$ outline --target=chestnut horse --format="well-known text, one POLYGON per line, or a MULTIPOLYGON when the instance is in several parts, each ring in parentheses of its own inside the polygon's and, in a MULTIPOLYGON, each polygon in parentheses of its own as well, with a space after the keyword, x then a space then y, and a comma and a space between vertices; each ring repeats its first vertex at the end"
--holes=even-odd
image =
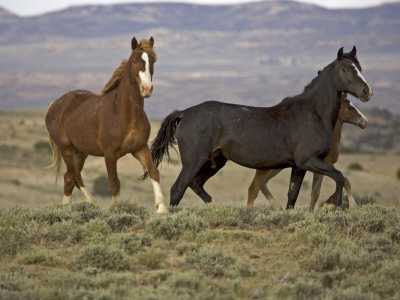
MULTIPOLYGON (((347 98, 347 93, 343 93, 342 104, 339 117, 334 128, 331 148, 324 161, 332 166, 337 162, 340 151, 340 143, 343 124, 347 123, 358 126, 362 129, 366 128, 368 124, 368 120, 347 98)), ((256 170, 254 178, 248 189, 248 194, 247 207, 252 208, 256 197, 260 189, 269 202, 271 206, 279 206, 275 200, 267 187, 267 184, 270 179, 274 177, 282 171, 282 169, 275 169, 271 170, 256 170)), ((313 179, 310 205, 308 210, 313 211, 320 194, 321 187, 323 176, 317 173, 313 173, 313 179)), ((351 191, 351 185, 349 179, 344 176, 344 188, 349 200, 349 207, 351 208, 357 206, 351 191)))
POLYGON ((142 39, 139 44, 134 36, 131 42, 132 52, 128 60, 122 62, 104 88, 100 95, 84 90, 77 90, 68 92, 52 103, 46 115, 45 121, 50 137, 50 142, 53 152, 53 160, 51 165, 56 173, 56 181, 60 172, 61 156, 67 167, 64 177, 64 194, 63 203, 69 203, 74 186, 80 189, 85 198, 90 202, 94 202, 94 199, 84 185, 81 174, 87 155, 104 156, 109 182, 109 189, 113 203, 120 190, 120 183, 117 173, 117 160, 128 153, 132 154, 148 172, 154 189, 156 210, 159 215, 167 212, 160 186, 160 178, 159 173, 152 160, 148 145, 148 141, 150 133, 150 124, 144 109, 144 98, 150 97, 153 89, 152 81, 153 67, 157 57, 153 47, 155 42, 152 37, 148 40, 142 39))
MULTIPOLYGON (((170 205, 177 206, 188 187, 195 191, 205 203, 211 203, 211 196, 206 193, 203 187, 206 181, 214 175, 224 166, 228 159, 245 167, 257 169, 299 168, 298 179, 306 170, 331 177, 336 183, 336 190, 329 198, 327 203, 333 208, 341 205, 344 180, 342 173, 322 160, 330 150, 334 126, 339 116, 343 92, 347 92, 365 102, 372 98, 372 90, 360 72, 361 67, 356 55, 356 47, 350 53, 343 53, 343 48, 339 49, 336 59, 324 68, 299 95, 287 98, 273 107, 255 107, 210 101, 183 110, 173 112, 165 118, 151 147, 151 154, 157 167, 165 154, 169 154, 169 147, 178 144, 183 168, 170 191, 170 205)), ((289 194, 290 203, 295 203, 297 189, 289 194)))

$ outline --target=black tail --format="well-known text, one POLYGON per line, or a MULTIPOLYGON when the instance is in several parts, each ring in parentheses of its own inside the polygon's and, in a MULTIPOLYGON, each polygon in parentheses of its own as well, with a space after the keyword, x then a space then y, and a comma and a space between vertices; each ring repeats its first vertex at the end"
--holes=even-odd
MULTIPOLYGON (((169 149, 170 147, 175 149, 176 142, 175 131, 176 133, 176 128, 182 116, 182 111, 178 111, 176 110, 170 114, 164 119, 158 132, 156 137, 152 143, 150 150, 152 157, 153 162, 155 163, 156 167, 158 167, 162 161, 163 157, 168 154, 168 159, 170 159, 169 149)), ((144 179, 148 176, 146 171, 142 178, 144 179)))

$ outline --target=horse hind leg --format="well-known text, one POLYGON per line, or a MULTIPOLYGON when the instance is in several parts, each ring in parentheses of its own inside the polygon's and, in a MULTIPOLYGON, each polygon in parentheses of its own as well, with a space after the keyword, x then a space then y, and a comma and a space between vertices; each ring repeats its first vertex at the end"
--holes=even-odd
POLYGON ((350 182, 348 178, 344 176, 344 188, 348 197, 349 203, 349 208, 352 208, 357 207, 357 204, 352 193, 351 186, 350 182))
POLYGON ((267 174, 264 180, 264 184, 262 184, 260 189, 264 196, 265 196, 271 207, 275 207, 280 208, 280 205, 278 204, 269 190, 267 186, 268 181, 277 175, 283 170, 281 169, 271 169, 267 174))
MULTIPOLYGON (((64 191, 63 204, 69 204, 71 200, 71 198, 72 192, 75 186, 75 184, 67 170, 64 175, 64 191)), ((80 152, 75 152, 75 163, 76 169, 80 172, 82 171, 87 155, 80 152)))
POLYGON ((66 180, 64 175, 64 184, 67 181, 67 187, 65 184, 64 187, 64 197, 63 201, 70 201, 70 197, 72 192, 73 187, 71 188, 72 183, 80 189, 86 200, 92 203, 96 203, 93 197, 90 193, 86 188, 83 182, 80 172, 82 169, 87 155, 83 154, 73 147, 69 146, 61 150, 61 154, 67 167, 68 178, 66 180))
POLYGON ((271 170, 256 170, 255 176, 254 177, 248 189, 247 208, 253 208, 254 202, 258 195, 258 193, 261 187, 264 183, 264 181, 267 175, 270 171, 271 170))
POLYGON ((159 172, 152 159, 151 154, 147 146, 140 151, 136 153, 131 154, 138 160, 149 175, 153 187, 155 198, 155 205, 156 213, 160 215, 165 215, 168 211, 164 202, 164 197, 161 189, 160 182, 160 177, 159 172))
POLYGON ((227 159, 221 155, 216 157, 212 160, 207 160, 199 171, 195 176, 192 182, 189 186, 207 205, 213 205, 212 198, 204 189, 204 184, 212 177, 221 169, 226 165, 227 159))

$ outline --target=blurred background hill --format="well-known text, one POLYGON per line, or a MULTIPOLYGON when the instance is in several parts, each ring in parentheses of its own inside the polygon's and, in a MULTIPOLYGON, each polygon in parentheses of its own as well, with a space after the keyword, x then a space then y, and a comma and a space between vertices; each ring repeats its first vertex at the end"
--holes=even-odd
POLYGON ((210 99, 261 106, 273 105, 285 97, 300 93, 316 74, 336 57, 338 49, 343 46, 347 52, 356 44, 364 75, 374 89, 374 97, 366 105, 353 98, 354 103, 363 110, 371 108, 386 109, 391 113, 400 113, 399 88, 400 72, 400 2, 362 9, 326 9, 314 5, 288 1, 265 1, 244 4, 226 5, 202 5, 171 3, 163 3, 77 6, 54 12, 31 17, 20 17, 0 8, 0 109, 29 108, 43 109, 64 93, 73 89, 86 89, 99 92, 120 62, 130 54, 130 40, 134 35, 139 39, 153 35, 159 59, 155 67, 154 83, 155 89, 152 97, 146 101, 146 110, 151 118, 161 119, 174 109, 181 109, 210 99))

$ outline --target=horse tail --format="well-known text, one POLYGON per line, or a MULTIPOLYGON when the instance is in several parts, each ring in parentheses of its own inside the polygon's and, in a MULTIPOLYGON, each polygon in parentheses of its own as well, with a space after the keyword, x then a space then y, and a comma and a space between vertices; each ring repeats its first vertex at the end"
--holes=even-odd
MULTIPOLYGON (((168 157, 168 161, 170 158, 169 149, 170 147, 175 149, 175 145, 177 144, 176 137, 175 135, 177 126, 180 121, 182 117, 182 111, 176 110, 167 116, 162 122, 159 130, 156 137, 153 141, 150 150, 153 161, 157 168, 162 161, 163 158, 166 154, 168 157)), ((147 170, 144 174, 141 179, 145 179, 147 176, 147 170)))
POLYGON ((49 143, 52 150, 53 156, 52 160, 51 160, 49 165, 45 168, 45 171, 47 171, 51 169, 53 170, 56 176, 55 179, 56 185, 57 183, 57 181, 60 176, 61 162, 61 154, 59 149, 56 144, 55 144, 53 139, 49 136, 49 143))

